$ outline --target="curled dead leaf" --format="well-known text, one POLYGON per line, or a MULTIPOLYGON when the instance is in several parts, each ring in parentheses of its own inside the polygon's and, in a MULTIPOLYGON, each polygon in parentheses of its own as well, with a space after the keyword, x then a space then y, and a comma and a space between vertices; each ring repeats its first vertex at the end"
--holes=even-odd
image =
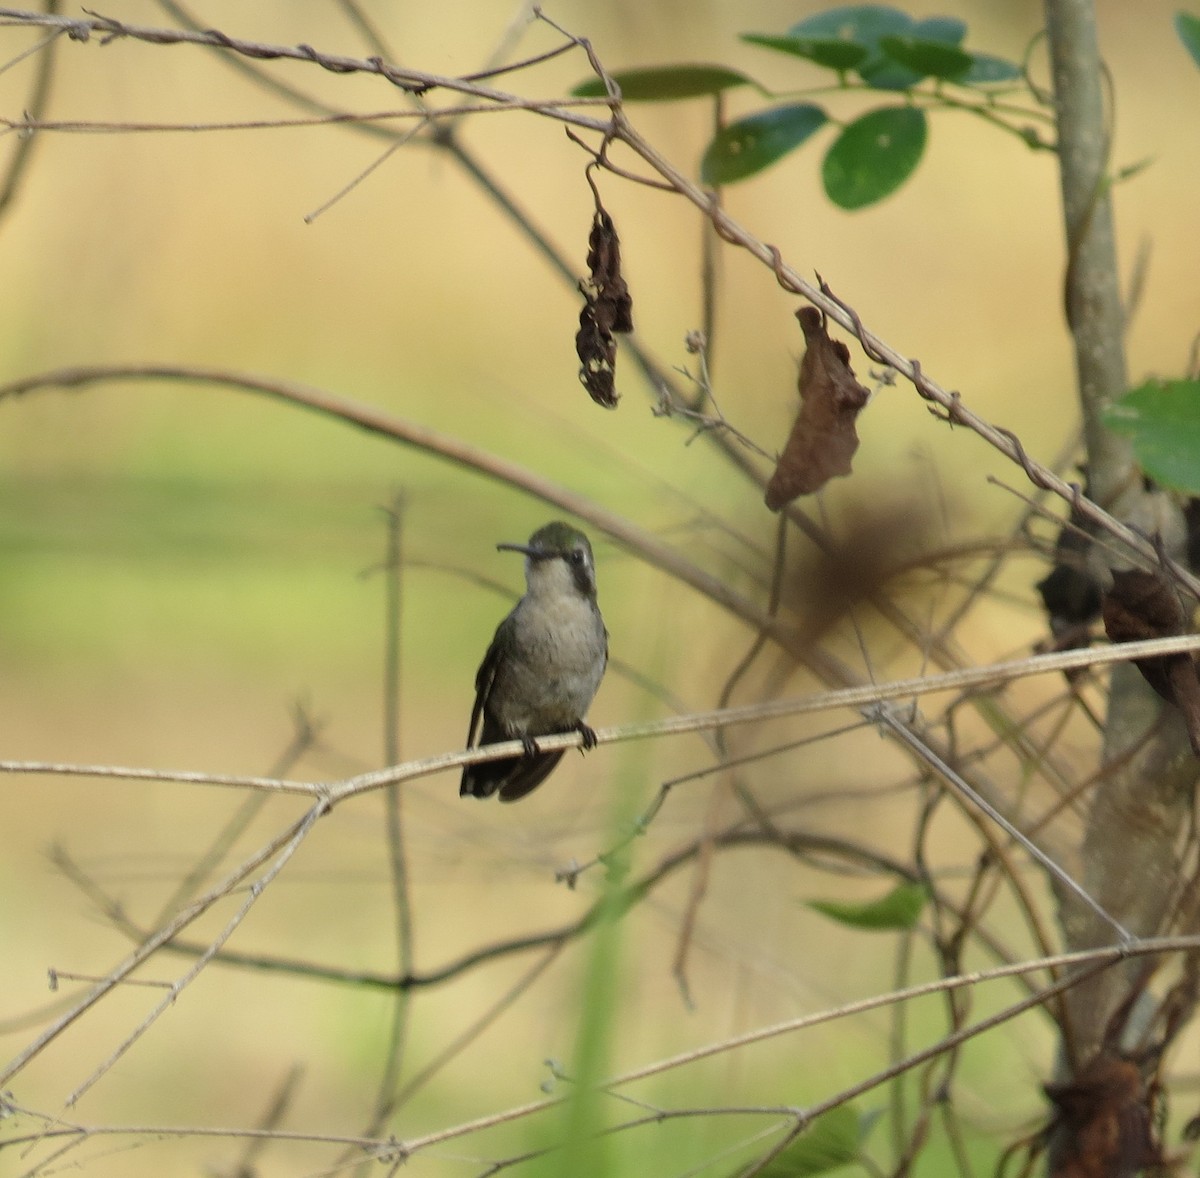
POLYGON ((587 258, 591 283, 595 290, 595 300, 599 305, 598 314, 611 332, 626 333, 633 331, 631 296, 621 270, 620 243, 610 214, 602 207, 597 209, 589 236, 589 252, 587 258))
POLYGON ((870 396, 868 389, 857 381, 849 364, 849 347, 828 337, 824 316, 815 307, 805 306, 795 312, 808 344, 799 371, 800 411, 766 490, 765 503, 774 512, 798 497, 819 490, 831 477, 851 474, 851 459, 859 444, 854 421, 870 396))
POLYGON ((633 331, 631 296, 621 270, 620 243, 611 216, 603 207, 598 205, 592 222, 587 259, 590 277, 579 285, 586 301, 580 315, 580 326, 575 338, 576 350, 581 364, 580 379, 594 401, 608 408, 615 408, 618 398, 615 388, 616 334, 633 331))
POLYGON ((579 321, 580 325, 576 337, 576 350, 581 362, 580 379, 594 401, 607 408, 615 408, 619 398, 615 388, 616 343, 610 331, 605 331, 596 318, 596 304, 589 300, 581 311, 579 321))
MULTIPOLYGON (((1182 635, 1190 630, 1177 594, 1159 574, 1134 569, 1114 571, 1112 587, 1103 596, 1102 613, 1106 633, 1113 644, 1182 635)), ((1193 752, 1200 757, 1200 679, 1193 656, 1187 652, 1174 655, 1135 660, 1134 664, 1150 686, 1183 714, 1193 752)))

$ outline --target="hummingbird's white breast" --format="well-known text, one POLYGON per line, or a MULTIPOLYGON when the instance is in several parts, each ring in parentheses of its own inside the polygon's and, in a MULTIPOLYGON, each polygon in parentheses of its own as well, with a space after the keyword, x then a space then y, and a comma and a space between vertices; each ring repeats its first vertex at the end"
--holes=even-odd
POLYGON ((597 691, 606 665, 607 639, 601 615, 594 601, 575 590, 570 571, 562 561, 549 561, 535 571, 546 577, 532 577, 529 591, 512 612, 512 648, 500 663, 489 699, 489 709, 504 730, 516 736, 535 736, 566 730, 581 722, 597 691))

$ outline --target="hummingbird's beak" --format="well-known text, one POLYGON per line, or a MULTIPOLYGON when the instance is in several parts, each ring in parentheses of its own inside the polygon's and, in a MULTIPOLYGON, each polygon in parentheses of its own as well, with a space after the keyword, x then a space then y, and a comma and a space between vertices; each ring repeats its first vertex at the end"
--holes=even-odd
POLYGON ((506 542, 497 544, 497 550, 519 552, 529 557, 537 557, 543 555, 542 550, 525 544, 511 543, 506 542))

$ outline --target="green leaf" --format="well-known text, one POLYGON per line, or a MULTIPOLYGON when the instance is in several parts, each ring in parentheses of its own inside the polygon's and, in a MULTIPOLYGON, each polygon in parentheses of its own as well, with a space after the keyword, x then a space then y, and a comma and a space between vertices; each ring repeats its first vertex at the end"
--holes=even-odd
POLYGON ((882 37, 910 32, 913 26, 912 18, 902 11, 882 5, 853 5, 825 10, 801 21, 787 30, 790 36, 801 38, 829 39, 857 43, 869 49, 875 48, 882 37))
POLYGON ((1022 78, 1022 68, 1015 63, 992 55, 979 53, 970 53, 972 64, 966 74, 953 80, 961 85, 983 85, 1010 82, 1022 78))
POLYGON ((1181 10, 1176 13, 1174 22, 1177 33, 1182 43, 1197 65, 1200 65, 1200 17, 1190 14, 1181 10))
POLYGON ((821 65, 841 71, 854 69, 873 87, 883 89, 908 89, 927 76, 949 79, 965 75, 972 67, 975 58, 958 48, 966 34, 966 24, 954 17, 930 17, 917 22, 900 10, 878 4, 839 7, 815 15, 795 24, 783 38, 760 34, 743 34, 743 40, 812 60, 821 65))
POLYGON ((914 883, 901 883, 881 899, 859 904, 834 901, 810 901, 806 906, 841 923, 864 930, 900 930, 911 929, 916 925, 928 897, 925 886, 914 883))
POLYGON ((855 1161, 859 1155, 863 1136, 863 1123, 857 1111, 850 1105, 840 1105, 814 1120, 787 1148, 760 1171, 760 1178, 799 1178, 826 1173, 855 1161))
POLYGON ((865 46, 849 41, 834 39, 803 38, 792 36, 775 36, 767 34, 745 33, 739 38, 746 42, 807 59, 826 68, 842 71, 853 69, 868 57, 869 51, 865 46))
POLYGON ((1113 176, 1113 183, 1123 182, 1136 176, 1155 162, 1155 157, 1151 156, 1121 167, 1113 176))
POLYGON ((966 74, 972 64, 972 56, 953 45, 936 40, 930 40, 907 36, 884 37, 879 44, 887 58, 907 69, 919 80, 928 76, 952 80, 966 74))
POLYGON ((866 80, 871 81, 868 75, 879 72, 886 65, 879 48, 882 37, 910 34, 915 26, 912 18, 905 13, 893 8, 877 5, 861 5, 836 8, 819 13, 800 22, 789 29, 789 36, 800 39, 810 39, 820 42, 840 42, 858 47, 863 54, 852 67, 866 80))
POLYGON ((1191 494, 1200 494, 1200 380, 1152 380, 1125 394, 1105 412, 1105 423, 1116 432, 1131 436, 1135 454, 1143 469, 1158 482, 1191 494))
POLYGON ((967 29, 966 23, 957 17, 935 16, 916 21, 912 26, 911 35, 919 40, 932 41, 951 46, 960 46, 965 37, 967 29))
POLYGON ((962 21, 947 17, 934 17, 911 23, 908 29, 879 38, 873 55, 858 71, 863 80, 876 89, 905 90, 917 85, 926 75, 926 71, 902 64, 889 54, 883 43, 891 39, 902 40, 906 38, 927 43, 931 42, 943 48, 956 49, 965 35, 966 27, 962 21))
POLYGON ((755 113, 726 126, 716 135, 705 152, 701 167, 701 176, 705 183, 719 185, 742 180, 764 169, 801 144, 829 120, 821 107, 806 102, 778 107, 755 113))
POLYGON ((823 165, 823 180, 826 193, 835 204, 847 210, 862 208, 885 198, 903 184, 915 169, 923 153, 927 136, 927 122, 923 111, 907 106, 891 106, 870 111, 845 127, 826 155, 823 165))
MULTIPOLYGON (((671 101, 711 95, 737 86, 750 85, 761 91, 761 87, 748 75, 738 70, 717 65, 697 64, 679 64, 628 70, 612 74, 613 79, 620 87, 623 98, 629 101, 671 101)), ((601 78, 591 78, 574 87, 570 93, 576 97, 604 97, 607 92, 601 78)))

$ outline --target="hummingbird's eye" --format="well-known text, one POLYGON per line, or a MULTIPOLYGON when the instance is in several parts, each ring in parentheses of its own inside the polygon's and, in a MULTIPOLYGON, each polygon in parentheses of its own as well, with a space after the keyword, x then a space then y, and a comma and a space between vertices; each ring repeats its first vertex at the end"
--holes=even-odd
POLYGON ((569 559, 572 564, 577 566, 582 564, 584 560, 584 554, 582 550, 578 549, 570 550, 569 559))

